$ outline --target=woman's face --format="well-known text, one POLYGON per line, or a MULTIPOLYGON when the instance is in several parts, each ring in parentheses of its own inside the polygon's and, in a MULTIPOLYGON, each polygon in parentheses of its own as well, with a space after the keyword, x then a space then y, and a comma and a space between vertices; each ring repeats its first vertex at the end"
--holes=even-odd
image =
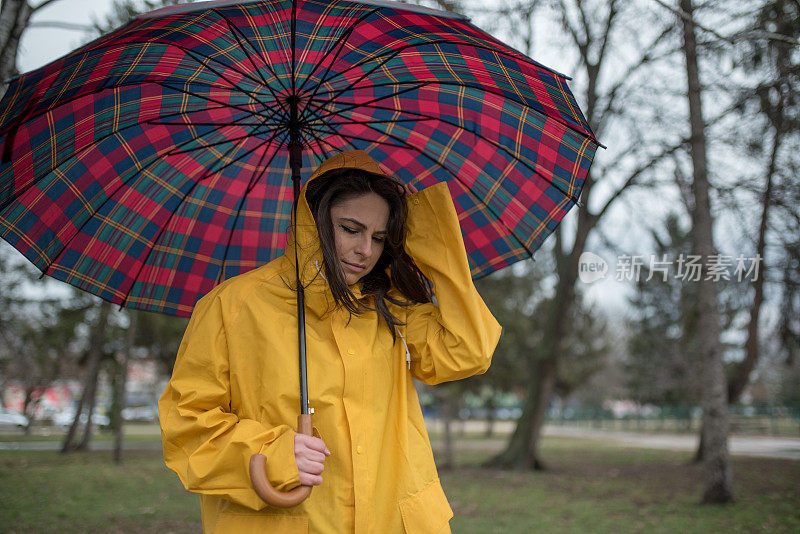
POLYGON ((330 210, 334 233, 337 256, 347 284, 351 285, 357 282, 374 268, 383 251, 385 240, 387 236, 387 226, 389 214, 389 205, 383 198, 373 192, 348 198, 333 205, 330 210))

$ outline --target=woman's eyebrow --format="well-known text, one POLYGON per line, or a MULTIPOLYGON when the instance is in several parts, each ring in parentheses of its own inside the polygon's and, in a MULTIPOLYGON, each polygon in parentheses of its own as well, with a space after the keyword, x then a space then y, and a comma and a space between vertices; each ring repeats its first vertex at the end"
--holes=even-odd
MULTIPOLYGON (((346 217, 342 217, 341 220, 350 222, 351 223, 357 226, 361 229, 367 229, 366 225, 359 221, 355 219, 346 217)), ((374 232, 376 234, 387 234, 387 230, 382 230, 374 232)))

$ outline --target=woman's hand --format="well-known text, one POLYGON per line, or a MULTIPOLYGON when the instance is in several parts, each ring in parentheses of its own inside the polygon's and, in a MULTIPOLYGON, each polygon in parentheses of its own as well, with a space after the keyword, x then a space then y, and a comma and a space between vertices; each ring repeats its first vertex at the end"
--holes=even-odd
POLYGON ((302 485, 309 486, 313 486, 321 484, 323 480, 321 474, 324 468, 324 462, 327 456, 331 454, 322 439, 312 436, 300 434, 295 434, 294 447, 295 459, 299 473, 299 480, 302 485))

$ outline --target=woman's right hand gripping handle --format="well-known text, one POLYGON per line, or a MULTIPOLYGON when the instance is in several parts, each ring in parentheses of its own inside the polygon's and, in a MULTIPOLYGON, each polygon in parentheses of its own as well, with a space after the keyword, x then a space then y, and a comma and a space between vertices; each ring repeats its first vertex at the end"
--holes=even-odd
POLYGON ((324 467, 324 461, 330 452, 323 441, 319 438, 312 435, 313 430, 311 415, 302 414, 298 416, 298 430, 295 436, 294 445, 295 459, 298 469, 301 486, 284 493, 273 488, 266 476, 266 457, 260 454, 253 454, 250 461, 250 478, 254 489, 261 499, 271 506, 281 508, 289 508, 297 505, 308 497, 313 486, 321 484, 322 480, 321 474, 324 467))

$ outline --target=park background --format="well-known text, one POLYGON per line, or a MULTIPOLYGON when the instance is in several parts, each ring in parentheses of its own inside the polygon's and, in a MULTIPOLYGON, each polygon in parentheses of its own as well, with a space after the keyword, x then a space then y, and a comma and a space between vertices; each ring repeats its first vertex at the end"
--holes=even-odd
MULTIPOLYGON (((420 3, 467 14, 479 26, 542 63, 572 76, 571 87, 602 144, 581 197, 584 206, 571 212, 534 259, 478 281, 479 290, 505 329, 491 368, 484 376, 419 390, 443 482, 455 512, 453 532, 798 532, 800 525, 800 209, 798 104, 800 5, 796 0, 603 0, 439 0, 420 3)), ((155 403, 171 370, 185 320, 118 309, 60 283, 45 279, 5 242, 0 242, 0 388, 6 425, 0 428, 0 530, 12 532, 197 532, 200 506, 162 463, 155 403), (28 421, 17 429, 12 414, 23 413, 28 421)), ((174 2, 118 0, 4 0, 0 12, 0 80, 37 67, 122 24, 132 14, 174 2)))

